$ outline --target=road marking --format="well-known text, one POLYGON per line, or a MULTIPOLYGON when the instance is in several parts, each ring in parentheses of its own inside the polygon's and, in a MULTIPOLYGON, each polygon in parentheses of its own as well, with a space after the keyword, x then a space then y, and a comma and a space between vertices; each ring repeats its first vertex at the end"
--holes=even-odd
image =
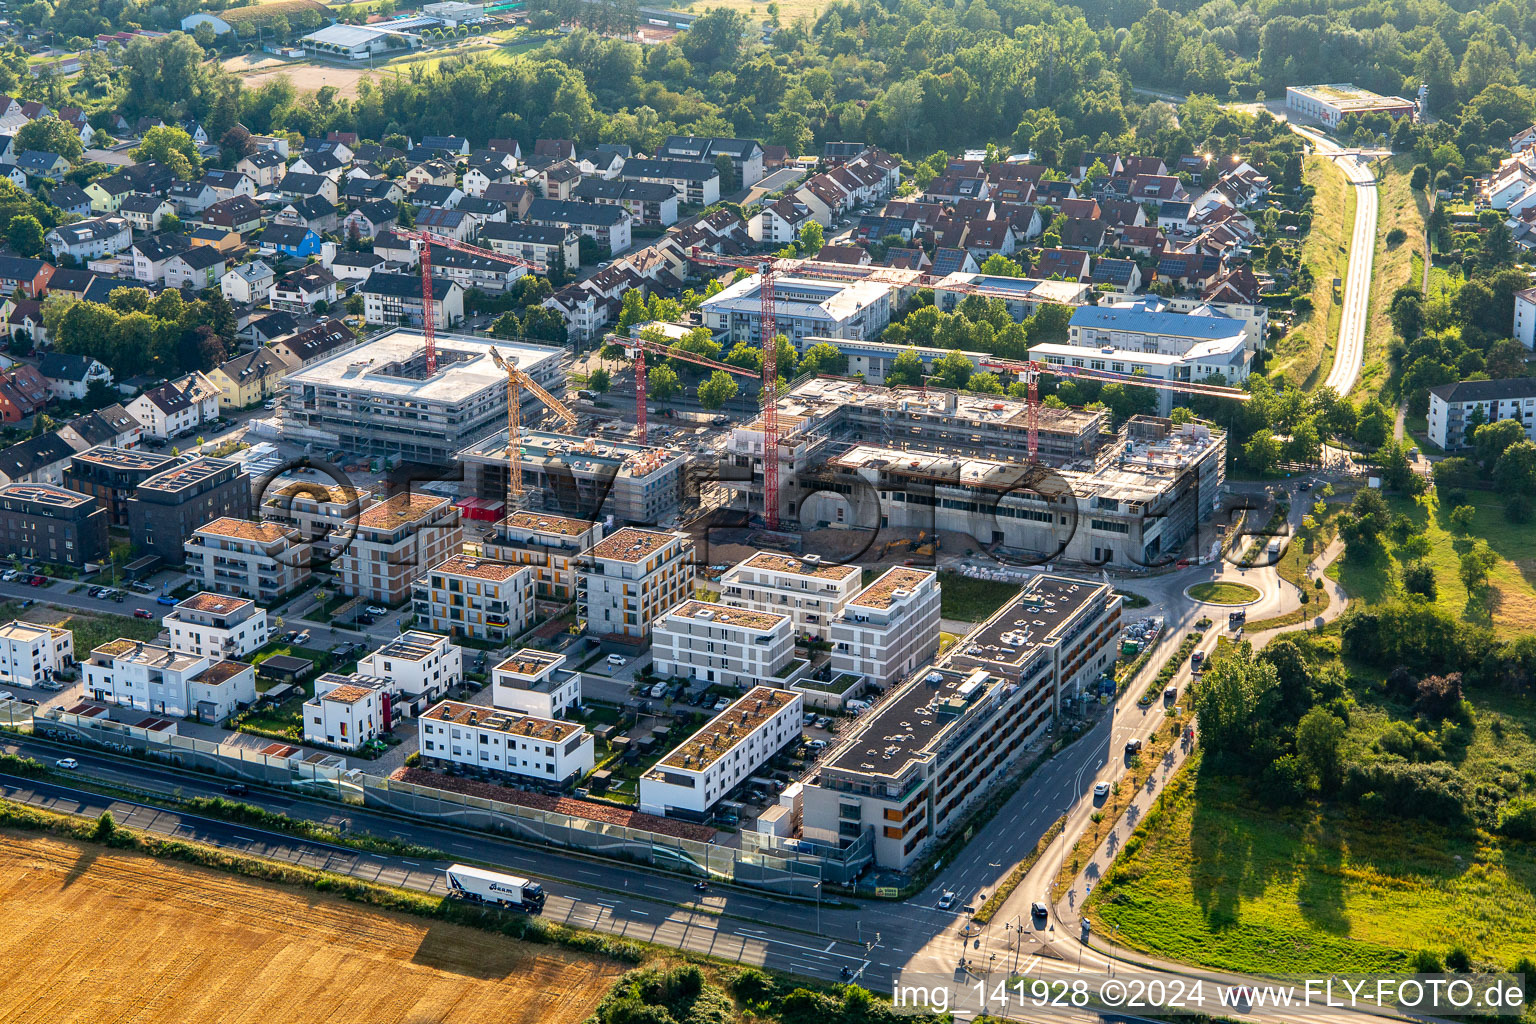
POLYGON ((629 912, 639 916, 650 916, 648 912, 637 910, 632 910, 629 912))
POLYGON ((834 948, 836 944, 836 940, 832 940, 822 952, 830 952, 834 948))
POLYGON ((466 844, 456 842, 449 844, 456 848, 469 850, 474 848, 466 844))
POLYGON ((402 863, 414 866, 419 866, 421 865, 417 862, 406 860, 402 863))
POLYGON ((253 844, 257 842, 257 839, 241 836, 235 836, 234 838, 238 841, 253 844))

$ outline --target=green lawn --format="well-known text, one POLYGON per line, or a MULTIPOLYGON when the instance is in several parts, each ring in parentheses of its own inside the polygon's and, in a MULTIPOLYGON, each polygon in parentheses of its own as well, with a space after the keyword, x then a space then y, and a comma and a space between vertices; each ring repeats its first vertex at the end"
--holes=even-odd
MULTIPOLYGON (((1507 637, 1536 629, 1536 546, 1531 539, 1536 536, 1532 526, 1511 524, 1505 518, 1497 494, 1481 492, 1468 499, 1476 509, 1469 539, 1452 533, 1448 519, 1450 509, 1440 507, 1434 494, 1418 502, 1406 497, 1388 497, 1388 504, 1393 514, 1404 513, 1429 539, 1432 552, 1428 561, 1435 572, 1437 583, 1437 603, 1458 616, 1491 625, 1498 635, 1507 637), (1486 599, 1470 599, 1459 575, 1459 559, 1470 538, 1484 538, 1500 559, 1490 574, 1491 591, 1486 599)), ((1373 604, 1397 593, 1400 566, 1388 537, 1386 553, 1371 562, 1347 555, 1335 563, 1331 572, 1354 598, 1373 604)))
POLYGON ((1261 595, 1259 591, 1253 587, 1242 583, 1219 581, 1209 581, 1196 584, 1189 588, 1188 594, 1193 600, 1210 603, 1233 605, 1245 604, 1258 599, 1261 595))
POLYGON ((1308 387, 1326 377, 1335 347, 1342 306, 1342 288, 1335 292, 1332 279, 1345 277, 1356 197, 1343 174, 1330 160, 1315 155, 1306 159, 1303 179, 1317 189, 1312 200, 1312 222, 1301 252, 1302 262, 1313 270, 1314 282, 1311 295, 1314 310, 1299 317, 1294 328, 1278 342, 1270 373, 1282 373, 1292 384, 1308 387))
POLYGON ((1352 810, 1276 807, 1244 796, 1234 782, 1201 772, 1198 757, 1176 778, 1091 898, 1088 911, 1101 935, 1115 927, 1118 942, 1156 955, 1225 969, 1263 973, 1398 972, 1421 947, 1442 954, 1461 943, 1477 958, 1505 967, 1536 948, 1536 851, 1527 843, 1494 843, 1484 834, 1453 834, 1421 822, 1366 816, 1352 810))
POLYGON ((1378 190, 1378 221, 1362 371, 1356 390, 1367 395, 1378 394, 1388 375, 1387 349, 1394 337, 1387 311, 1393 293, 1399 286, 1412 282, 1416 287, 1421 281, 1425 223, 1429 212, 1428 195, 1410 189, 1409 182, 1412 168, 1416 161, 1412 154, 1404 153, 1385 162, 1378 190), (1401 229, 1407 237, 1401 244, 1388 245, 1385 238, 1394 229, 1401 229))
MULTIPOLYGON (((24 621, 70 629, 74 635, 74 644, 77 660, 86 660, 94 648, 117 638, 124 638, 147 642, 155 639, 162 630, 160 618, 140 619, 125 615, 95 614, 71 611, 48 605, 36 605, 19 615, 24 621)), ((0 614, 7 619, 18 617, 19 604, 8 602, 0 608, 0 614)))
POLYGON ((939 577, 941 588, 941 617, 948 619, 980 623, 1022 590, 1018 584, 976 579, 954 572, 940 572, 939 577))

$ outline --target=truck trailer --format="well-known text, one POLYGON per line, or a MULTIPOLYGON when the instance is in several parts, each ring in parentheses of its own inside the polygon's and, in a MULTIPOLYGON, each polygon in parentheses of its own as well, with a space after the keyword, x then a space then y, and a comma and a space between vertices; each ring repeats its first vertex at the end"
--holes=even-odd
POLYGON ((450 896, 470 901, 523 910, 529 913, 540 913, 547 898, 540 884, 524 878, 459 864, 447 868, 445 873, 450 896))

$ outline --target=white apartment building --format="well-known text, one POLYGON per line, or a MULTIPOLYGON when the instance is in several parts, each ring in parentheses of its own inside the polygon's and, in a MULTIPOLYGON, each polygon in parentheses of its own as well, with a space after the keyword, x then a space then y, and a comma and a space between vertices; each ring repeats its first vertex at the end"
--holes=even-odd
POLYGON ((592 771, 595 763, 595 743, 583 725, 445 700, 419 719, 420 752, 424 764, 442 768, 456 765, 477 768, 482 775, 524 783, 537 782, 552 788, 576 782, 592 771))
POLYGON ((580 672, 564 669, 565 656, 523 647, 492 669, 492 703, 496 708, 538 718, 553 719, 563 718, 567 708, 579 703, 581 698, 580 672))
POLYGON ((800 694, 759 684, 662 759, 640 779, 639 808, 644 813, 703 818, 716 803, 749 778, 783 748, 801 737, 803 702, 800 694))
POLYGON ((244 663, 184 653, 160 645, 119 638, 95 648, 89 661, 84 663, 84 693, 94 700, 176 718, 196 716, 211 723, 224 720, 240 706, 256 700, 254 669, 244 663))
POLYGON ((1512 336, 1528 349, 1536 349, 1536 287, 1516 292, 1514 299, 1514 312, 1512 330, 1512 336))
POLYGON ((356 750, 389 729, 391 723, 388 693, 381 681, 326 672, 315 680, 315 696, 303 705, 304 741, 309 744, 322 745, 348 750, 356 750))
POLYGON ((458 511, 448 498, 419 492, 406 492, 367 507, 356 515, 355 533, 337 561, 338 575, 343 592, 391 607, 403 604, 412 594, 414 581, 424 572, 462 549, 463 533, 458 511))
POLYGON ((1064 699, 1098 678, 1113 664, 1122 604, 1110 584, 1041 573, 1017 597, 969 635, 936 666, 904 683, 844 732, 807 781, 802 800, 802 834, 805 839, 844 847, 872 832, 872 858, 877 867, 906 870, 965 818, 1047 734, 1064 699))
POLYGON ((787 674, 795 651, 793 623, 788 615, 740 608, 690 599, 662 615, 653 628, 652 665, 661 676, 680 676, 735 687, 746 687, 787 674))
POLYGON ((1428 432, 1431 441, 1444 450, 1463 448, 1473 444, 1474 425, 1495 423, 1500 420, 1511 419, 1521 424, 1528 439, 1536 440, 1536 377, 1494 380, 1464 381, 1429 389, 1428 432))
POLYGON ((49 679, 53 671, 70 665, 74 660, 73 635, 71 630, 14 620, 0 627, 0 685, 33 687, 49 679))
POLYGON ((357 674, 384 680, 397 715, 419 715, 445 694, 451 686, 460 684, 463 679, 462 649, 452 644, 447 636, 416 630, 408 630, 358 661, 357 674))
POLYGON ((418 618, 429 630, 497 642, 520 635, 534 622, 534 572, 529 566, 464 554, 455 554, 434 567, 414 584, 414 608, 418 618))
POLYGON ((938 643, 940 612, 940 587, 935 571, 895 566, 846 603, 830 628, 832 672, 859 674, 881 690, 895 684, 932 659, 938 643))
POLYGON ((296 529, 281 524, 223 517, 198 527, 183 544, 189 575, 207 592, 243 596, 270 606, 300 586, 311 576, 309 547, 301 539, 296 529))
POLYGON ((489 557, 530 567, 534 573, 535 598, 566 603, 575 599, 577 586, 576 565, 579 556, 603 538, 603 523, 531 511, 517 511, 497 524, 494 533, 482 541, 482 550, 489 557))
MULTIPOLYGON (((877 337, 890 322, 895 288, 888 284, 860 280, 844 282, 788 276, 773 281, 777 329, 800 348, 800 339, 814 336, 831 339, 868 340, 877 337)), ((700 307, 705 325, 717 335, 725 335, 729 341, 759 342, 761 335, 760 275, 755 274, 737 281, 703 302, 700 307)))
POLYGON ((663 613, 691 595, 695 575, 692 541, 688 534, 624 527, 587 549, 578 565, 578 587, 581 612, 591 633, 641 643, 650 635, 653 622, 663 613))
POLYGON ((203 591, 184 599, 161 620, 174 651, 215 659, 243 659, 253 654, 267 643, 270 635, 267 610, 250 599, 203 591))
POLYGON ((858 565, 824 564, 818 555, 812 554, 800 558, 772 552, 760 552, 731 567, 720 579, 721 603, 729 606, 786 614, 791 618, 796 635, 826 640, 831 623, 860 588, 862 573, 858 565))

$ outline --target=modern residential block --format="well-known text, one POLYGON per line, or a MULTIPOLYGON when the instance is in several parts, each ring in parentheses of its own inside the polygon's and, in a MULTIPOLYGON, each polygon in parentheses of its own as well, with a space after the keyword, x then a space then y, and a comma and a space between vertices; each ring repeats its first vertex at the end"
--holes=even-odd
POLYGON ((452 644, 447 636, 416 630, 408 630, 359 660, 357 669, 360 674, 385 680, 397 715, 419 715, 450 688, 463 682, 462 649, 452 644))
POLYGON ((199 526, 223 517, 242 519, 248 515, 251 498, 250 479, 241 462, 209 457, 201 457, 162 471, 142 481, 127 502, 129 533, 133 544, 144 552, 158 555, 173 565, 181 560, 186 540, 199 526))
POLYGON ((0 685, 33 687, 49 680, 55 670, 70 667, 74 661, 73 632, 67 629, 14 620, 0 627, 0 685))
POLYGON ((266 605, 273 605, 304 583, 311 574, 310 552, 296 529, 278 523, 258 522, 222 516, 196 529, 186 541, 183 548, 189 573, 205 591, 251 598, 266 605))
POLYGON ((840 615, 830 623, 829 638, 832 643, 831 671, 861 675, 883 690, 911 674, 931 659, 939 643, 940 589, 936 572, 909 567, 893 567, 845 603, 840 615))
POLYGON ((787 675, 795 654, 794 627, 789 615, 726 606, 699 600, 686 600, 661 616, 653 626, 652 663, 656 673, 663 676, 681 676, 734 687, 745 687, 787 675))
POLYGON ((11 483, 0 486, 0 549, 10 556, 79 568, 87 563, 105 560, 109 549, 107 511, 95 497, 49 484, 11 483))
POLYGON ((161 619, 174 651, 215 659, 243 659, 253 654, 268 642, 270 633, 266 609, 247 599, 202 590, 184 599, 161 619))
POLYGON ((573 785, 591 771, 595 763, 595 742, 582 724, 546 719, 446 700, 418 719, 422 763, 444 768, 456 766, 476 769, 483 775, 522 783, 535 782, 551 788, 573 785))
POLYGON ((337 561, 338 576, 343 592, 389 607, 400 605, 411 597, 414 581, 431 566, 438 564, 462 548, 463 534, 458 511, 448 498, 424 493, 404 493, 372 505, 358 513, 355 533, 337 561))
POLYGON ((1536 440, 1536 377, 1467 381, 1437 386, 1429 390, 1428 430, 1431 441, 1444 450, 1463 448, 1472 444, 1475 426, 1507 419, 1514 420, 1524 428, 1527 438, 1536 440))
POLYGON ((859 566, 846 564, 824 564, 818 554, 799 558, 774 552, 760 552, 731 567, 720 579, 721 602, 728 606, 785 614, 791 618, 796 635, 826 640, 831 623, 860 588, 862 574, 859 566))
POLYGON ((641 812, 703 819, 710 809, 787 745, 800 741, 803 704, 800 694, 760 685, 748 692, 656 764, 640 779, 639 804, 641 812))
POLYGON ((653 623, 660 615, 690 595, 695 575, 692 540, 687 533, 656 531, 626 526, 592 546, 581 558, 577 572, 582 614, 591 633, 641 644, 649 635, 653 623))
POLYGON ((495 642, 500 642, 521 634, 532 624, 534 617, 534 593, 533 570, 528 566, 463 554, 455 554, 433 567, 414 584, 414 608, 417 616, 430 630, 495 642))
POLYGON ((493 533, 482 541, 482 549, 488 557, 528 566, 533 570, 536 598, 566 603, 575 599, 577 586, 576 559, 603 537, 603 525, 599 522, 524 510, 516 512, 497 523, 493 533))
POLYGON ((565 655, 524 648, 516 651, 492 670, 492 703, 496 708, 541 718, 554 719, 563 718, 567 709, 581 700, 580 673, 565 668, 565 655))
POLYGON ((392 725, 388 693, 382 681, 325 672, 315 679, 315 696, 303 704, 304 739, 307 743, 354 750, 375 739, 392 725))

